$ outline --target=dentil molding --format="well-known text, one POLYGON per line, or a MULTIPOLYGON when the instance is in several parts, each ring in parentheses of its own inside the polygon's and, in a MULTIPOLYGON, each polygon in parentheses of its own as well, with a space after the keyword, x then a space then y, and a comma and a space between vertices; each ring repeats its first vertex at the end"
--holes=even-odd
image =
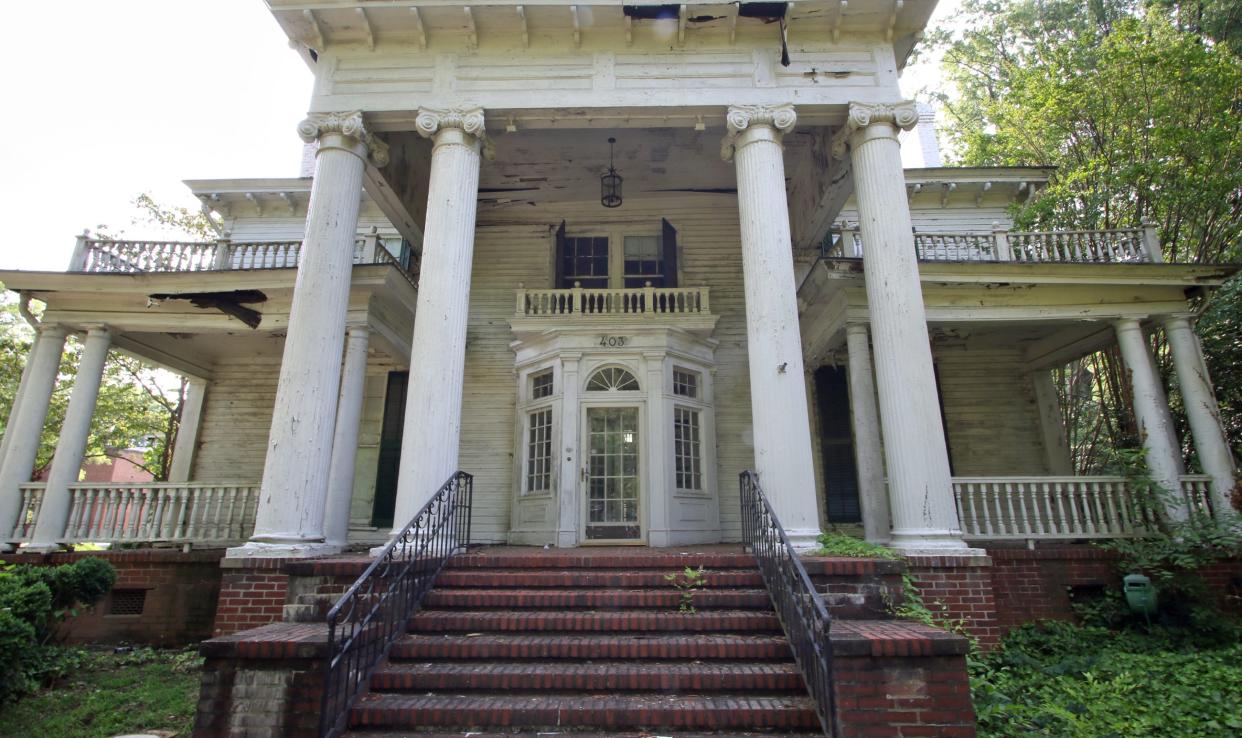
POLYGON ((848 151, 849 137, 856 132, 874 124, 886 123, 902 130, 911 130, 917 125, 919 117, 917 104, 913 101, 902 101, 895 103, 850 103, 846 122, 832 139, 832 154, 836 159, 844 158, 848 151))

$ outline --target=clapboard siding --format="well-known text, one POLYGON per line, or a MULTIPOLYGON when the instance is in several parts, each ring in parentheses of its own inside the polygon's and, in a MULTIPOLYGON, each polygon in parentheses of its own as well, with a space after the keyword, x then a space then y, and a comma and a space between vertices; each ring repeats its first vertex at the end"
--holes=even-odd
MULTIPOLYGON (((294 216, 268 217, 237 217, 226 223, 226 227, 231 233, 231 239, 236 242, 290 241, 303 239, 306 218, 303 214, 294 216)), ((369 232, 372 227, 376 228, 382 237, 395 237, 399 235, 386 218, 378 211, 369 213, 364 211, 360 216, 357 232, 360 236, 369 232)))
POLYGON ((193 466, 192 480, 212 482, 260 482, 262 475, 279 373, 279 358, 238 359, 230 360, 217 367, 214 378, 207 389, 193 466))
POLYGON ((359 428, 358 449, 355 464, 355 479, 350 508, 350 528, 371 529, 372 509, 374 500, 385 397, 387 385, 387 373, 367 375, 364 389, 364 398, 359 428))
POLYGON ((724 539, 737 540, 740 536, 737 473, 753 465, 739 225, 735 195, 671 196, 660 200, 627 200, 619 210, 604 210, 596 201, 485 209, 479 215, 471 290, 463 411, 461 467, 475 475, 475 536, 485 540, 504 540, 509 528, 511 504, 516 484, 514 475, 516 387, 509 321, 514 311, 514 291, 520 283, 539 288, 552 284, 551 253, 554 227, 565 220, 571 233, 603 225, 630 224, 642 232, 657 233, 664 217, 678 230, 682 284, 710 286, 712 312, 720 317, 713 337, 717 338, 715 388, 718 493, 724 539))
MULTIPOLYGON (((963 203, 951 203, 947 208, 927 201, 927 195, 918 195, 911 202, 911 219, 913 227, 920 232, 964 232, 987 233, 993 231, 993 224, 997 223, 1006 228, 1011 227, 1013 220, 1006 201, 986 200, 977 207, 963 203)), ((856 208, 851 199, 836 218, 837 223, 856 224, 859 220, 856 208)))
POLYGON ((954 474, 958 476, 1014 476, 1047 474, 1039 416, 1029 375, 1024 373, 1021 351, 1014 349, 979 349, 956 347, 936 347, 935 356, 948 432, 954 474))

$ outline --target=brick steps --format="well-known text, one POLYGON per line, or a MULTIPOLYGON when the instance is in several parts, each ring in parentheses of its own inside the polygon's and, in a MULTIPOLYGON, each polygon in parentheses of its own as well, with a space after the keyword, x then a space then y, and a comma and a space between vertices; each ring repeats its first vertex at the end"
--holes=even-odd
POLYGON ((493 662, 482 664, 468 662, 396 663, 386 665, 373 675, 371 685, 374 691, 497 690, 509 695, 516 693, 585 691, 664 692, 688 692, 695 693, 736 691, 751 694, 763 692, 790 692, 804 689, 801 676, 795 664, 752 662, 680 663, 618 661, 598 661, 590 663, 557 663, 493 662))
POLYGON ((595 634, 591 635, 551 634, 545 636, 488 634, 476 636, 427 635, 408 635, 393 644, 389 656, 394 660, 437 659, 477 660, 552 659, 584 659, 787 660, 792 656, 787 641, 782 635, 690 635, 665 634, 661 636, 595 634))
MULTIPOLYGON (((630 610, 635 609, 677 610, 681 601, 680 593, 672 589, 606 589, 566 590, 544 589, 437 589, 430 593, 423 605, 429 609, 461 608, 474 610, 483 609, 518 609, 524 611, 546 609, 630 610)), ((767 591, 761 588, 749 589, 738 588, 725 590, 705 590, 696 592, 693 598, 693 606, 699 610, 719 608, 771 610, 771 602, 767 591)))
MULTIPOLYGON (((664 577, 675 570, 559 570, 549 569, 521 570, 449 569, 440 574, 436 583, 437 588, 448 589, 460 588, 473 589, 511 589, 549 588, 566 589, 595 588, 624 589, 658 588, 677 591, 664 577)), ((761 588, 765 585, 757 569, 745 570, 708 570, 705 575, 705 588, 761 588)))
MULTIPOLYGON (((496 732, 460 731, 445 733, 432 728, 422 729, 412 727, 394 730, 349 731, 348 738, 395 738, 399 736, 425 738, 520 738, 524 736, 534 738, 655 738, 650 731, 634 732, 566 732, 561 728, 545 730, 540 729, 496 732)), ((665 728, 659 731, 659 738, 770 738, 774 733, 768 729, 760 732, 744 731, 713 731, 709 732, 672 730, 665 728)), ((822 733, 816 732, 780 732, 780 738, 822 738, 822 733)))
POLYGON ((455 557, 448 562, 449 570, 472 569, 498 570, 513 569, 534 569, 557 570, 585 569, 594 570, 615 569, 622 570, 657 569, 664 573, 683 570, 685 567, 711 569, 753 569, 756 563, 752 555, 734 552, 708 553, 658 553, 646 548, 623 552, 592 553, 579 550, 552 550, 527 553, 506 552, 495 554, 480 552, 455 557))
POLYGON ((498 632, 597 632, 612 633, 636 631, 649 632, 780 632, 781 625, 773 612, 715 610, 696 613, 633 611, 607 612, 581 611, 542 611, 538 612, 496 611, 423 610, 410 619, 408 631, 413 633, 498 632))
POLYGON ((504 696, 469 696, 447 695, 413 696, 386 694, 370 694, 361 699, 351 714, 351 727, 385 726, 390 728, 411 726, 498 727, 599 727, 644 728, 671 727, 705 729, 814 729, 819 723, 810 698, 801 695, 775 697, 610 695, 504 696))

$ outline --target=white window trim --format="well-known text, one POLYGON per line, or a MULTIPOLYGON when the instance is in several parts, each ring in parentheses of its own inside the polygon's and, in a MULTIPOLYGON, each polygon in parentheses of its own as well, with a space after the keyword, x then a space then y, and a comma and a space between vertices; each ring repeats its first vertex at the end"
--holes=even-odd
MULTIPOLYGON (((566 230, 565 237, 572 238, 607 237, 608 241, 609 256, 608 263, 608 289, 624 289, 624 237, 629 236, 641 236, 662 238, 663 232, 660 222, 651 227, 638 223, 609 225, 594 226, 586 225, 580 230, 566 230)), ((679 257, 678 264, 677 284, 682 285, 681 265, 682 261, 679 257)), ((553 281, 557 271, 553 268, 553 281)), ((679 241, 678 248, 680 252, 682 246, 679 241)))

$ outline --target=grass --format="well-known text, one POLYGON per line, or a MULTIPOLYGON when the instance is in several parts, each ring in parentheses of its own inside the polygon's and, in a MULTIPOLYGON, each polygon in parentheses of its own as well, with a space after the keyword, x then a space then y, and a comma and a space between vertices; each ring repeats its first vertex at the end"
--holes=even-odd
POLYGON ((9 738, 105 738, 122 734, 149 732, 172 737, 190 736, 199 691, 201 659, 192 651, 159 651, 143 648, 119 654, 81 649, 66 649, 62 654, 73 666, 50 687, 0 708, 0 735, 9 738))

